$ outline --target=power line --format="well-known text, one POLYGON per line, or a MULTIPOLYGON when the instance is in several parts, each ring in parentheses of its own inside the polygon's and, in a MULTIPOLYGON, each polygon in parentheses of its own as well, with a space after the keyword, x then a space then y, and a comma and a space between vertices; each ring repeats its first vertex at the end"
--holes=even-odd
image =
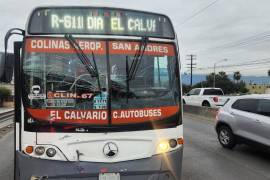
MULTIPOLYGON (((247 61, 243 63, 236 64, 232 64, 220 66, 216 66, 216 68, 230 68, 242 66, 258 65, 262 65, 270 63, 270 58, 264 58, 266 59, 261 59, 257 60, 247 61)), ((211 67, 202 67, 204 68, 199 68, 199 70, 205 70, 213 68, 211 67)))
POLYGON ((178 25, 181 26, 198 15, 206 10, 219 1, 220 0, 215 0, 215 1, 209 4, 198 11, 192 15, 187 18, 178 25))
MULTIPOLYGON (((264 70, 268 70, 268 67, 243 67, 245 68, 242 67, 241 69, 237 69, 231 70, 233 69, 224 70, 224 69, 221 71, 230 72, 240 71, 255 70, 259 70, 263 69, 264 70)), ((201 70, 200 68, 199 70, 201 70)))
POLYGON ((270 31, 267 31, 263 33, 259 33, 240 40, 235 41, 223 44, 223 45, 218 46, 203 50, 201 51, 205 51, 205 52, 213 50, 223 49, 227 49, 236 47, 240 46, 246 46, 251 44, 254 43, 256 44, 264 42, 268 40, 269 40, 270 36, 270 31))

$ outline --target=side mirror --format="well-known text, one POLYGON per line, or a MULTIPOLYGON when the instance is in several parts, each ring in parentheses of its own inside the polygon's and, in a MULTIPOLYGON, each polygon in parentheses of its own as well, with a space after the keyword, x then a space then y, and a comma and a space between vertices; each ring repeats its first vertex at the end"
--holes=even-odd
MULTIPOLYGON (((21 29, 17 28, 11 28, 6 34, 4 40, 5 53, 1 52, 0 53, 0 82, 10 83, 12 79, 14 70, 15 56, 13 53, 7 53, 8 43, 9 38, 13 35, 20 35, 24 37, 25 35, 25 31, 21 29)), ((14 50, 16 50, 15 48, 14 50)))
POLYGON ((10 83, 12 79, 13 75, 14 63, 14 54, 10 53, 7 53, 7 55, 5 58, 5 53, 0 52, 0 80, 1 82, 10 83))
POLYGON ((187 92, 186 96, 190 96, 192 94, 188 93, 187 92))

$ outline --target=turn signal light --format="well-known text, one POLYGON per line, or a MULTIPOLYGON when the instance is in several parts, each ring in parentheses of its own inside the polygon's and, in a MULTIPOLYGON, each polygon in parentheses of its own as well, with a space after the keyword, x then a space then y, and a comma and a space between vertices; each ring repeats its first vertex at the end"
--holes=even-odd
POLYGON ((28 154, 29 154, 33 153, 34 149, 33 146, 28 146, 25 148, 25 152, 28 154))
POLYGON ((182 138, 178 138, 177 141, 179 145, 183 145, 184 143, 184 139, 182 138))

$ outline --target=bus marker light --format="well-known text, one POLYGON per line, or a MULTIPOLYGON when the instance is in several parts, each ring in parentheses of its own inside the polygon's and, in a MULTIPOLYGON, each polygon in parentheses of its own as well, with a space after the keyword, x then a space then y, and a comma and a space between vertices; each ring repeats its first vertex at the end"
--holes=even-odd
POLYGON ((43 155, 45 151, 45 148, 43 146, 39 146, 35 148, 35 154, 39 156, 43 155))
POLYGON ((56 150, 53 148, 48 148, 46 151, 46 155, 49 157, 54 157, 56 154, 56 150))
POLYGON ((169 142, 169 144, 171 148, 175 148, 177 146, 178 142, 174 139, 170 139, 169 142))
POLYGON ((25 152, 28 154, 34 153, 33 152, 33 148, 34 150, 33 146, 28 146, 25 148, 25 152))
POLYGON ((184 139, 182 138, 178 138, 177 141, 179 145, 183 145, 184 143, 184 139))
POLYGON ((164 153, 168 151, 169 149, 169 143, 166 141, 162 141, 164 142, 160 142, 158 146, 158 149, 159 153, 164 153))

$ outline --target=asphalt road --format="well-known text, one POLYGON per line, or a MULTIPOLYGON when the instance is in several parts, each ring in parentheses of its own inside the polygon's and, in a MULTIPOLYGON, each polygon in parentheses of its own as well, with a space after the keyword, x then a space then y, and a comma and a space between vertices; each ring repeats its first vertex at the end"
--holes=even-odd
POLYGON ((13 145, 14 133, 12 132, 10 132, 8 133, 1 137, 0 142, 0 180, 13 180, 13 161, 14 153, 13 155, 14 143, 13 145))
MULTIPOLYGON (((244 145, 238 146, 232 151, 221 148, 217 141, 215 132, 213 128, 213 122, 204 120, 202 121, 197 118, 189 116, 185 116, 184 121, 185 149, 184 147, 183 176, 183 180, 270 180, 270 153, 262 152, 261 150, 257 150, 244 145)), ((11 132, 0 138, 0 180, 12 180, 13 174, 13 133, 11 132)))
POLYGON ((270 180, 270 151, 269 153, 249 147, 245 145, 239 145, 233 150, 228 150, 221 147, 218 142, 214 128, 213 129, 214 123, 206 120, 200 120, 196 117, 185 116, 184 121, 184 129, 185 145, 184 150, 183 173, 183 180, 270 180))

